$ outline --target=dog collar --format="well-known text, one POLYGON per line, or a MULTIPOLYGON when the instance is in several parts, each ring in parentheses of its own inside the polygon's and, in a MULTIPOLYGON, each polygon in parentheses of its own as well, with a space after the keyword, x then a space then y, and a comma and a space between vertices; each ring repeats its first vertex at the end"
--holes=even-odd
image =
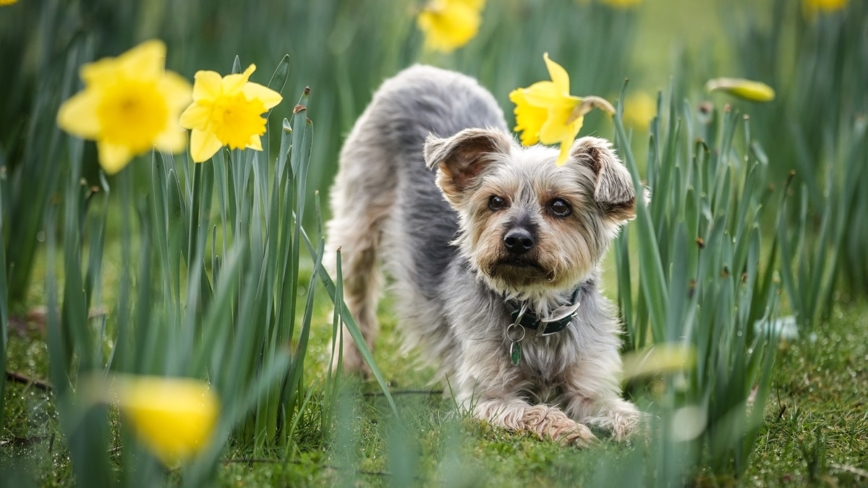
POLYGON ((519 325, 527 329, 535 330, 542 328, 539 334, 543 336, 554 334, 563 330, 571 323, 572 319, 576 316, 579 305, 578 298, 582 287, 578 286, 574 291, 569 302, 565 305, 554 310, 550 317, 555 317, 554 320, 541 318, 521 304, 510 300, 506 302, 510 308, 511 324, 519 325))

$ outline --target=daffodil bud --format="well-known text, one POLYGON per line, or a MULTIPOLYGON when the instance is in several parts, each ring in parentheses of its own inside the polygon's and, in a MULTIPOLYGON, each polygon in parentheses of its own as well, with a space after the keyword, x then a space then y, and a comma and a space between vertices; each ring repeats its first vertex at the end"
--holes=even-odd
POLYGON ((707 91, 722 91, 743 99, 750 101, 761 102, 767 102, 773 100, 775 96, 774 90, 769 86, 763 83, 750 80, 733 78, 717 78, 707 82, 705 87, 707 91))

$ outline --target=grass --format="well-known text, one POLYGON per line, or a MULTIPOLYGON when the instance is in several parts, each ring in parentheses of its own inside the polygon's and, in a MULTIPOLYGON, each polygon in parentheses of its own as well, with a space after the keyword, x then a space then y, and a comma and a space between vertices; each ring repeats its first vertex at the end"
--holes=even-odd
MULTIPOLYGON (((455 413, 450 399, 438 393, 440 386, 427 384, 433 371, 406 366, 414 359, 398 354, 399 334, 387 300, 380 309, 383 330, 374 355, 395 396, 404 424, 404 438, 389 431, 389 406, 376 392, 376 384, 353 385, 343 398, 353 410, 352 420, 341 427, 350 430, 344 437, 357 447, 355 455, 342 458, 341 445, 325 443, 315 431, 302 429, 298 453, 291 462, 284 462, 274 453, 228 448, 217 475, 219 486, 319 486, 357 479, 362 486, 395 486, 397 476, 390 445, 406 445, 400 452, 418 455, 418 468, 411 471, 410 479, 421 484, 452 486, 525 486, 532 484, 571 486, 592 483, 602 462, 628 461, 629 447, 606 441, 591 449, 580 451, 524 435, 512 434, 455 413)), ((830 486, 866 486, 868 465, 868 413, 864 392, 868 390, 868 302, 836 305, 836 315, 813 334, 779 345, 769 403, 750 466, 741 480, 701 472, 694 475, 699 486, 731 485, 776 486, 813 483, 830 486)), ((70 486, 72 470, 60 436, 50 394, 32 385, 9 383, 6 409, 7 427, 0 439, 0 466, 15 466, 24 480, 35 479, 38 486, 70 486)), ((26 328, 10 333, 8 369, 39 379, 47 378, 47 354, 42 327, 32 320, 26 328)), ((330 306, 319 302, 315 313, 307 366, 314 379, 324 373, 329 354, 330 306)), ((308 415, 316 416, 322 407, 315 404, 308 415)))
POLYGON ((760 435, 753 462, 747 473, 748 480, 764 485, 809 484, 848 486, 868 486, 868 479, 865 472, 868 467, 868 407, 865 394, 868 388, 868 307, 863 303, 855 306, 837 307, 835 316, 809 336, 781 344, 773 378, 773 388, 766 414, 766 422, 760 435), (855 470, 861 470, 862 475, 854 475, 855 470))

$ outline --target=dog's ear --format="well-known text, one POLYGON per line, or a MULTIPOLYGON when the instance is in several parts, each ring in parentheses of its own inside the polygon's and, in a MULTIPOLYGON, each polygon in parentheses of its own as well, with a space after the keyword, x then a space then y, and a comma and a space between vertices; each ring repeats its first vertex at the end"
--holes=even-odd
POLYGON ((635 216, 635 194, 632 177, 627 169, 619 160, 612 149, 610 142, 604 139, 593 137, 583 137, 574 142, 570 152, 570 158, 576 162, 590 169, 594 176, 594 200, 604 213, 610 218, 617 221, 632 220, 635 216))
POLYGON ((492 154, 509 154, 512 143, 510 137, 500 131, 492 129, 466 129, 448 138, 439 138, 429 134, 424 147, 424 157, 428 169, 438 168, 436 183, 448 200, 454 205, 460 204, 462 197, 468 189, 474 188, 477 178, 494 160, 492 154))

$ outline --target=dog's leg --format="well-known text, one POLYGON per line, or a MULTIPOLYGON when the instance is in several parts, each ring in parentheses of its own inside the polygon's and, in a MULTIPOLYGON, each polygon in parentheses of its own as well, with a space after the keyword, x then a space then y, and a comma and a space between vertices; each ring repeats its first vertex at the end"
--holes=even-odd
MULTIPOLYGON (((372 351, 378 330, 376 311, 381 280, 381 275, 377 269, 377 254, 375 246, 361 249, 353 249, 344 254, 344 299, 358 326, 368 348, 372 351)), ((343 335, 343 367, 345 371, 359 373, 366 377, 370 376, 370 371, 348 331, 344 326, 343 335)))
POLYGON ((621 398, 619 394, 620 390, 615 374, 620 370, 620 361, 617 352, 613 352, 614 357, 583 361, 581 365, 574 366, 566 372, 566 383, 564 387, 566 403, 565 409, 568 415, 579 422, 611 431, 614 438, 619 441, 624 440, 638 427, 640 420, 640 412, 633 404, 621 398))
POLYGON ((517 397, 510 399, 494 399, 482 400, 473 407, 473 415, 494 425, 516 432, 524 431, 531 432, 543 439, 551 439, 567 445, 584 446, 593 442, 597 439, 588 427, 571 419, 563 412, 555 407, 544 405, 531 405, 517 397))
MULTIPOLYGON (((359 136, 350 136, 341 156, 341 168, 332 191, 331 203, 333 218, 328 224, 328 249, 331 253, 341 248, 344 291, 344 299, 352 314, 368 347, 372 352, 378 329, 376 310, 383 278, 379 270, 379 252, 382 230, 394 206, 396 178, 381 167, 385 160, 376 149, 367 147, 357 142, 359 136)), ((343 369, 348 372, 360 373, 367 378, 371 372, 345 327, 343 333, 343 369)))

